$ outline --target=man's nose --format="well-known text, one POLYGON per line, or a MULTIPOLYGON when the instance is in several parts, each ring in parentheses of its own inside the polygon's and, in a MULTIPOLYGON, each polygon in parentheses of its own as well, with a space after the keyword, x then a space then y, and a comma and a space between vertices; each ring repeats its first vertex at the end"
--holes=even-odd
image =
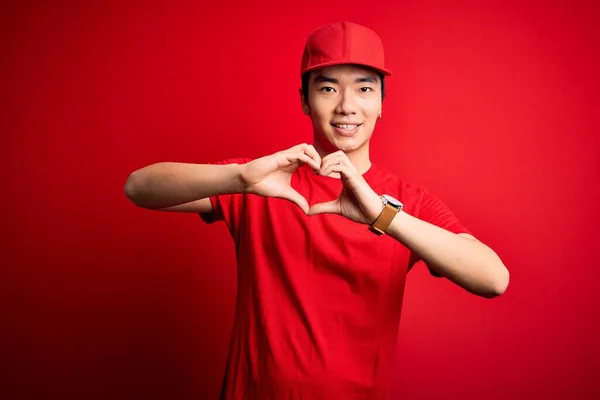
POLYGON ((351 89, 341 91, 340 100, 336 109, 336 113, 344 115, 356 114, 357 111, 356 100, 353 93, 352 94, 351 89))

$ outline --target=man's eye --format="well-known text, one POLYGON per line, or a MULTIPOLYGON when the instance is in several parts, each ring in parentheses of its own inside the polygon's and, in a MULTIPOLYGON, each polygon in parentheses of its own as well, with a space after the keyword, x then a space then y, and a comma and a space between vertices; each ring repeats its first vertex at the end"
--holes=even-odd
POLYGON ((323 91, 329 93, 333 92, 335 90, 331 87, 322 87, 322 88, 318 90, 323 91))
POLYGON ((373 89, 369 87, 362 87, 360 90, 364 93, 366 93, 372 91, 373 89))

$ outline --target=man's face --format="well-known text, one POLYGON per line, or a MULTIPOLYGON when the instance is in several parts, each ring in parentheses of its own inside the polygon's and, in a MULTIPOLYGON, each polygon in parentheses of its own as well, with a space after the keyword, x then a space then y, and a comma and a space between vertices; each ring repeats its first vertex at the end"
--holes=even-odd
POLYGON ((366 148, 375 127, 377 119, 382 107, 381 81, 377 73, 366 68, 350 65, 340 65, 328 67, 312 72, 309 80, 308 91, 308 102, 303 101, 303 109, 311 118, 315 134, 315 143, 328 152, 341 150, 347 153, 366 148))

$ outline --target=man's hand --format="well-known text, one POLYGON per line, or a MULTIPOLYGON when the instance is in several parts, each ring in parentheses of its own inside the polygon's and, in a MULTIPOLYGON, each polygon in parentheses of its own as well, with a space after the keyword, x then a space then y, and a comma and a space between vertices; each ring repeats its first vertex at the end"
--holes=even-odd
POLYGON ((303 164, 308 164, 317 172, 321 166, 321 160, 319 154, 312 145, 305 144, 301 144, 285 150, 253 160, 241 166, 241 170, 240 177, 246 192, 249 193, 267 197, 274 197, 288 200, 296 204, 302 209, 304 213, 308 213, 309 207, 307 200, 290 186, 291 179, 293 172, 303 164))
POLYGON ((365 180, 358 172, 344 152, 338 151, 323 158, 319 172, 322 176, 327 176, 333 172, 339 173, 343 187, 341 194, 338 198, 329 202, 312 205, 309 210, 308 215, 313 215, 327 213, 341 215, 355 222, 366 224, 370 224, 374 222, 381 212, 383 205, 380 197, 368 184, 365 180))

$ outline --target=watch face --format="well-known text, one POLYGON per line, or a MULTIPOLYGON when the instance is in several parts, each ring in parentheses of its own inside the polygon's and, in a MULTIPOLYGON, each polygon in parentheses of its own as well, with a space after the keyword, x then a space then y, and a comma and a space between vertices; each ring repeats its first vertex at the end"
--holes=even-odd
POLYGON ((381 197, 384 199, 384 202, 388 203, 393 206, 399 208, 403 206, 403 204, 398 200, 391 196, 385 194, 381 197))

